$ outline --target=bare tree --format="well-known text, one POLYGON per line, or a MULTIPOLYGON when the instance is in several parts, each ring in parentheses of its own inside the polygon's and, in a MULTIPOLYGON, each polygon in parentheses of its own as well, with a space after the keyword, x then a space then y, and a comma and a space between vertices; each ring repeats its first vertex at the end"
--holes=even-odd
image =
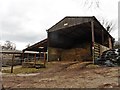
POLYGON ((108 21, 107 19, 102 18, 101 20, 100 18, 101 23, 104 27, 109 33, 115 29, 116 28, 116 24, 111 20, 112 21, 108 21))
POLYGON ((27 48, 30 47, 30 44, 27 44, 26 46, 27 48))
POLYGON ((93 9, 100 8, 100 1, 98 0, 83 0, 83 4, 85 8, 86 6, 88 9, 95 8, 93 9))
MULTIPOLYGON (((93 9, 100 8, 100 0, 82 0, 85 8, 86 6, 87 8, 88 9, 93 9)), ((101 23, 104 27, 109 33, 114 30, 116 26, 114 22, 113 21, 109 21, 103 18, 100 19, 101 23)))
POLYGON ((15 50, 16 48, 16 47, 15 43, 14 43, 10 41, 6 41, 2 47, 2 50, 15 50))

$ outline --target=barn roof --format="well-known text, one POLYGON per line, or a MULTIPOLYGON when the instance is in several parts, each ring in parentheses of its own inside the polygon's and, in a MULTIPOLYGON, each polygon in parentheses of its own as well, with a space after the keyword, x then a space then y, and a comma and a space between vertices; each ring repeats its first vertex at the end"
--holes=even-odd
POLYGON ((102 30, 104 30, 104 32, 110 36, 112 38, 113 38, 101 24, 94 16, 82 16, 84 17, 80 16, 82 17, 78 16, 67 16, 61 20, 46 31, 51 32, 60 30, 64 30, 63 29, 72 27, 85 24, 87 26, 89 26, 91 21, 94 21, 95 28, 97 28, 97 32, 100 33, 101 33, 102 30))
POLYGON ((0 53, 7 54, 21 54, 23 52, 19 50, 1 50, 0 53))
MULTIPOLYGON (((1 50, 0 53, 5 54, 22 54, 23 52, 19 50, 1 50)), ((28 54, 29 53, 30 54, 39 53, 37 52, 28 51, 24 53, 28 54)))
POLYGON ((45 39, 41 41, 30 46, 24 49, 23 51, 32 51, 45 52, 47 51, 47 39, 45 39))

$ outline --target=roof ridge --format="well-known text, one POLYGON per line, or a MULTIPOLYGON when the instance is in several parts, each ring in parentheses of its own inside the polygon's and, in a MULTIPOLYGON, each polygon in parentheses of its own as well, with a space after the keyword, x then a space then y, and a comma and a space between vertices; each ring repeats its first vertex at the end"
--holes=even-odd
POLYGON ((63 18, 91 18, 96 16, 66 16, 63 18))

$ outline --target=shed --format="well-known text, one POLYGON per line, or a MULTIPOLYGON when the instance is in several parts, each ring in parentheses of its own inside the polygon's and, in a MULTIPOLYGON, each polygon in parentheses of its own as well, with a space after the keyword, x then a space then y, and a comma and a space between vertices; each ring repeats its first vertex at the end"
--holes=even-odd
POLYGON ((35 55, 31 57, 35 57, 33 58, 34 60, 34 64, 36 64, 36 59, 42 60, 43 58, 44 62, 44 66, 45 65, 47 57, 46 53, 47 55, 47 39, 45 39, 32 45, 24 49, 23 48, 23 52, 22 57, 24 61, 24 58, 28 58, 29 57, 29 53, 27 56, 28 57, 25 57, 25 53, 30 51, 34 52, 38 52, 33 54, 35 55))

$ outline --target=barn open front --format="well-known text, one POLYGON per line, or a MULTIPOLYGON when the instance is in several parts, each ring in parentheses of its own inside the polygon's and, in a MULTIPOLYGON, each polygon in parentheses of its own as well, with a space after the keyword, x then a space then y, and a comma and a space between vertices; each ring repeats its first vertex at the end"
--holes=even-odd
POLYGON ((97 20, 95 17, 66 17, 59 22, 49 29, 48 30, 48 60, 51 61, 57 60, 60 61, 76 61, 76 60, 80 61, 84 61, 93 60, 93 52, 92 47, 93 43, 96 43, 97 43, 106 47, 109 47, 110 42, 112 48, 112 38, 108 32, 105 29, 97 20), (108 39, 111 38, 111 41, 108 39), (93 41, 94 38, 94 42, 93 41))
POLYGON ((83 59, 85 60, 90 59, 91 55, 91 49, 90 51, 91 47, 90 49, 91 44, 90 46, 91 40, 91 31, 89 30, 87 30, 86 26, 84 29, 85 24, 82 25, 80 25, 71 27, 56 31, 52 32, 49 33, 49 60, 66 60, 64 61, 68 60, 72 61, 79 60, 83 60, 83 59))

